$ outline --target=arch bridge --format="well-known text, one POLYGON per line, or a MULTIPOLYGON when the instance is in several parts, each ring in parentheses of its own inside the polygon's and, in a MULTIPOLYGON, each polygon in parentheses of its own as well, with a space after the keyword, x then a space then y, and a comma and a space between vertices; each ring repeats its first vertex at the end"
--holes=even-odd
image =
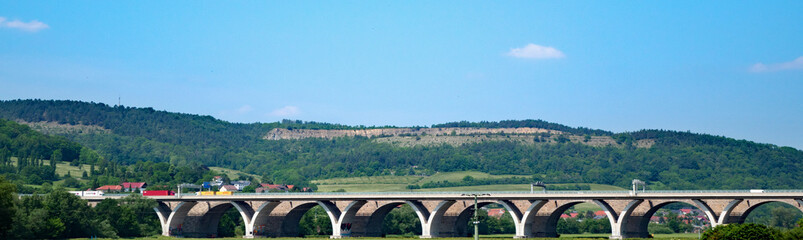
MULTIPOLYGON (((422 238, 468 236, 467 226, 474 210, 474 198, 465 193, 438 193, 407 192, 403 193, 287 193, 219 195, 215 196, 149 196, 159 203, 154 209, 159 218, 164 236, 206 237, 216 235, 219 218, 230 208, 234 208, 240 213, 245 226, 245 238, 264 237, 299 237, 299 222, 304 213, 314 206, 321 206, 328 214, 333 232, 330 238, 339 238, 347 236, 362 237, 377 237, 382 235, 382 220, 395 207, 406 204, 414 209, 421 224, 422 238)), ((572 206, 581 203, 592 203, 604 209, 611 226, 611 239, 650 237, 647 228, 650 217, 660 208, 671 203, 685 203, 695 206, 703 212, 713 227, 721 224, 742 223, 750 212, 760 205, 771 202, 784 202, 803 211, 803 190, 751 190, 745 191, 577 191, 551 192, 482 192, 485 196, 478 196, 478 207, 494 203, 504 206, 510 214, 515 225, 515 238, 542 237, 557 237, 556 227, 561 214, 572 206)), ((118 198, 123 196, 104 196, 100 197, 83 197, 94 205, 105 198, 118 198)))

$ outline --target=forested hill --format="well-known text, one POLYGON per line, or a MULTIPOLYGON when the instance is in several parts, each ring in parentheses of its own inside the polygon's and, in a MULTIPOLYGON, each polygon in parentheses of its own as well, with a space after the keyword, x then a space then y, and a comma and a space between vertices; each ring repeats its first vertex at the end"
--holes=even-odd
POLYGON ((494 174, 517 174, 532 175, 535 179, 555 183, 562 182, 611 184, 626 187, 633 178, 645 179, 654 188, 695 189, 803 188, 803 152, 797 149, 703 134, 657 130, 645 130, 628 133, 612 133, 608 131, 573 127, 537 120, 469 123, 459 122, 435 125, 431 128, 529 128, 550 130, 536 134, 495 133, 460 135, 455 132, 440 135, 349 137, 264 140, 265 134, 277 128, 291 131, 299 129, 334 130, 377 129, 369 127, 295 121, 244 124, 227 122, 204 116, 157 111, 150 108, 135 108, 74 101, 30 100, 0 101, 0 117, 24 123, 41 132, 64 136, 97 151, 107 160, 122 164, 132 164, 138 161, 169 162, 178 166, 199 165, 227 167, 265 176, 276 181, 294 183, 323 178, 390 174, 430 174, 434 172, 476 170, 494 174), (400 144, 400 142, 423 142, 429 139, 458 139, 460 144, 400 144))
POLYGON ((48 136, 30 129, 28 126, 22 125, 9 120, 0 119, 0 165, 5 165, 9 157, 16 156, 23 158, 51 159, 55 154, 59 160, 72 161, 76 160, 80 157, 81 145, 70 141, 61 136, 48 136))
POLYGON ((28 126, 22 125, 9 120, 0 119, 0 179, 18 180, 23 179, 28 183, 40 184, 44 181, 53 181, 58 180, 54 167, 49 167, 60 161, 78 161, 82 154, 94 154, 78 144, 59 136, 48 136, 30 129, 28 126), (49 164, 44 166, 44 159, 49 159, 49 164), (15 163, 11 161, 12 156, 17 158, 15 163))

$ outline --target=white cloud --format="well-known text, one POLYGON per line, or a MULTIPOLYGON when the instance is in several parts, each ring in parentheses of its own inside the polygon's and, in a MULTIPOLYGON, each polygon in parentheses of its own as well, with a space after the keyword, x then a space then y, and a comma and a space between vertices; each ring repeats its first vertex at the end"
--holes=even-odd
POLYGON ((236 112, 239 114, 244 114, 252 111, 254 109, 249 105, 243 105, 243 106, 237 109, 236 112))
POLYGON ((6 18, 0 16, 0 28, 7 28, 18 29, 24 31, 31 32, 35 32, 46 29, 50 27, 46 24, 36 20, 33 20, 29 22, 25 22, 17 20, 10 21, 6 21, 6 18))
POLYGON ((509 56, 518 58, 535 59, 555 59, 564 58, 565 56, 561 51, 555 48, 547 46, 542 46, 530 43, 525 46, 521 48, 514 48, 510 50, 507 54, 509 56))
POLYGON ((757 63, 751 66, 748 70, 753 73, 770 72, 789 70, 803 70, 803 55, 794 60, 789 62, 786 62, 770 64, 757 63))
POLYGON ((298 107, 294 106, 287 106, 280 108, 273 111, 269 114, 273 116, 286 117, 294 116, 300 114, 300 111, 298 107))

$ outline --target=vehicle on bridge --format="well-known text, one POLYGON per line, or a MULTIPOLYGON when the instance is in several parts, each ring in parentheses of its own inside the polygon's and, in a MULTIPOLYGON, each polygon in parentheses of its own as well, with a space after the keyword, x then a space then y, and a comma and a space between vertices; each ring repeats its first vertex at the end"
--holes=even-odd
POLYGON ((142 195, 145 196, 170 196, 175 195, 175 192, 168 190, 144 190, 146 191, 142 191, 142 195))
POLYGON ((233 192, 229 191, 202 191, 197 193, 196 194, 196 195, 203 196, 207 196, 224 195, 233 195, 233 192))
POLYGON ((105 194, 101 191, 69 191, 69 193, 73 194, 80 197, 87 197, 98 196, 102 196, 105 194))

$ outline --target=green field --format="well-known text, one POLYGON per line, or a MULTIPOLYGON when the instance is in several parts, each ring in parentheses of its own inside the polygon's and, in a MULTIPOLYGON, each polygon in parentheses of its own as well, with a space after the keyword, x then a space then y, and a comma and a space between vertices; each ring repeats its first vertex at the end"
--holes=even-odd
POLYGON ((440 172, 424 178, 420 181, 415 183, 420 184, 431 182, 445 181, 454 182, 460 182, 465 176, 470 176, 476 179, 496 179, 517 177, 524 178, 530 178, 533 176, 525 175, 493 175, 481 172, 471 171, 461 171, 457 172, 440 172))
MULTIPOLYGON (((85 171, 89 173, 91 166, 89 165, 84 165, 80 168, 77 166, 70 166, 68 162, 61 162, 56 164, 56 174, 62 177, 66 175, 68 171, 72 177, 79 178, 81 177, 83 172, 85 171)), ((16 166, 17 162, 17 157, 11 157, 11 161, 12 165, 16 166)), ((46 160, 42 164, 46 166, 50 166, 50 162, 46 160)))
POLYGON ((261 177, 257 175, 243 172, 236 170, 226 168, 218 167, 209 167, 209 169, 226 175, 229 179, 234 180, 238 179, 241 174, 244 175, 253 177, 257 179, 260 179, 261 177))
POLYGON ((324 184, 328 185, 335 184, 366 184, 370 183, 391 184, 412 184, 417 182, 425 178, 421 176, 368 176, 364 177, 360 177, 338 178, 327 179, 321 180, 314 180, 310 182, 317 184, 324 184))
POLYGON ((430 176, 378 176, 360 177, 336 178, 312 181, 312 183, 319 184, 370 184, 375 183, 398 184, 421 184, 431 182, 445 181, 456 182, 462 181, 463 177, 470 176, 476 179, 493 179, 517 177, 528 178, 532 176, 522 175, 493 175, 485 173, 473 171, 460 171, 458 172, 442 172, 436 173, 430 176))
MULTIPOLYGON (((58 176, 63 177, 69 172, 71 176, 82 182, 88 181, 80 178, 85 170, 88 174, 91 167, 90 165, 84 165, 80 168, 77 166, 70 166, 68 162, 62 162, 56 164, 56 171, 55 171, 58 176)), ((53 181, 53 186, 63 185, 64 180, 53 181)), ((41 188, 41 185, 25 184, 25 186, 35 188, 41 188)), ((17 162, 17 158, 12 156, 11 161, 12 165, 16 166, 17 162)), ((43 165, 50 166, 49 161, 44 161, 43 165)), ((78 190, 74 188, 65 188, 71 191, 73 190, 78 190)))
MULTIPOLYGON (((311 183, 318 184, 318 192, 327 192, 336 191, 341 189, 347 192, 453 192, 476 191, 530 191, 530 184, 514 184, 492 185, 448 187, 442 188, 431 188, 411 190, 407 189, 407 185, 417 184, 419 185, 430 182, 437 182, 441 181, 458 182, 462 181, 465 176, 470 176, 476 179, 494 179, 518 177, 527 178, 531 176, 521 175, 493 175, 485 173, 473 171, 463 171, 459 172, 442 172, 434 174, 431 176, 381 176, 338 178, 316 180, 311 183)), ((627 190, 616 186, 599 184, 588 184, 592 190, 600 191, 627 190)), ((549 184, 554 186, 575 185, 573 184, 549 184)))

